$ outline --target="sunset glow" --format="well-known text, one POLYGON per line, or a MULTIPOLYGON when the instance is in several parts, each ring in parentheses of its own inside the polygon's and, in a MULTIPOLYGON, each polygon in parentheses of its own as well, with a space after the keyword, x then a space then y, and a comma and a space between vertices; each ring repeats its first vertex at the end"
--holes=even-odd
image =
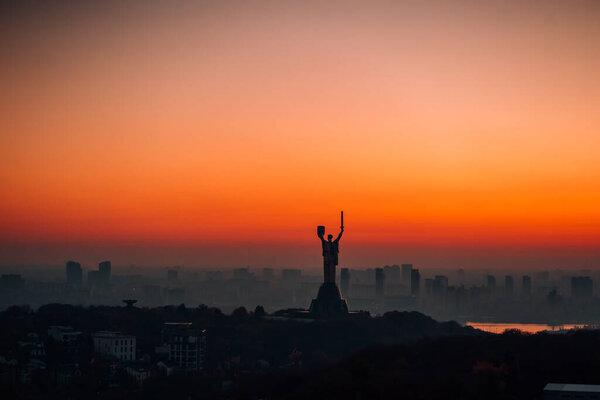
POLYGON ((418 265, 477 267, 481 263, 541 265, 551 253, 558 267, 588 267, 600 263, 600 40, 600 6, 593 2, 427 2, 380 2, 379 7, 364 7, 365 2, 243 2, 160 2, 60 3, 56 8, 3 6, 0 22, 2 58, 0 65, 0 185, 0 235, 1 263, 62 262, 70 257, 92 262, 98 257, 120 263, 160 264, 167 252, 175 262, 193 266, 246 264, 320 266, 315 225, 326 225, 328 232, 339 228, 339 210, 345 210, 344 264, 412 262, 418 265), (207 246, 235 249, 223 257, 207 246), (282 258, 280 247, 290 248, 293 259, 282 258))

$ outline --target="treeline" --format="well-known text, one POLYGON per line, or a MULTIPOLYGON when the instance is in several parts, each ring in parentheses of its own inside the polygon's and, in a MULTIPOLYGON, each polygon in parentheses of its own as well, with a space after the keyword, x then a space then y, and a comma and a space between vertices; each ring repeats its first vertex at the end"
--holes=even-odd
POLYGON ((31 331, 44 336, 50 325, 63 325, 70 326, 87 334, 102 330, 118 331, 137 336, 138 356, 153 353, 156 345, 160 343, 162 325, 166 322, 191 322, 207 331, 208 368, 217 366, 234 358, 242 363, 251 363, 261 359, 275 366, 286 361, 292 352, 301 352, 305 360, 315 353, 320 360, 324 356, 335 360, 349 355, 363 348, 377 344, 411 343, 424 337, 435 337, 457 335, 473 335, 481 333, 469 327, 463 327, 454 322, 440 323, 418 312, 400 312, 388 313, 381 317, 374 318, 364 315, 336 320, 309 322, 291 319, 283 321, 269 318, 260 307, 250 312, 241 306, 230 315, 223 314, 219 309, 203 306, 191 308, 184 305, 153 308, 135 308, 100 306, 85 307, 59 304, 41 306, 35 313, 26 307, 11 307, 0 314, 0 355, 5 355, 15 348, 17 341, 31 331))
POLYGON ((517 331, 508 331, 500 335, 464 336, 429 339, 424 339, 413 345, 374 346, 324 368, 286 376, 282 375, 276 381, 268 377, 247 379, 239 392, 239 398, 304 399, 386 399, 390 398, 413 399, 541 399, 544 386, 550 382, 590 384, 600 384, 600 331, 576 331, 566 334, 527 334, 517 331))

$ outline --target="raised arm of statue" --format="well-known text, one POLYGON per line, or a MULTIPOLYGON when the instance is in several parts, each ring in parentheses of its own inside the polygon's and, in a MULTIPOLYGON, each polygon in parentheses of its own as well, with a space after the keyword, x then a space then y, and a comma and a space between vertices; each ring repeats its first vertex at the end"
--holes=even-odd
POLYGON ((338 236, 335 240, 336 242, 340 240, 344 231, 344 228, 342 227, 340 232, 338 236))

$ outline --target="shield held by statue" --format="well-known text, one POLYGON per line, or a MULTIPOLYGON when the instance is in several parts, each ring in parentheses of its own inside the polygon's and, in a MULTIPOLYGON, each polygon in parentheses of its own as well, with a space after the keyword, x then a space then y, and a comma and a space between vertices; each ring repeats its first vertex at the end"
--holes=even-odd
POLYGON ((325 233, 325 226, 317 226, 317 233, 318 237, 323 237, 325 233))

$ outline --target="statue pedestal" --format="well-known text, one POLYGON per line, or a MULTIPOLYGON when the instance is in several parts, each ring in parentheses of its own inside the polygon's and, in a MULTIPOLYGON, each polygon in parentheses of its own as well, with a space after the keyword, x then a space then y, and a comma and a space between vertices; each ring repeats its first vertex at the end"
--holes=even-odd
POLYGON ((326 318, 340 316, 348 314, 348 308, 346 300, 342 298, 339 290, 336 284, 332 282, 326 282, 321 285, 318 292, 317 298, 312 300, 310 307, 310 314, 311 314, 318 318, 326 318))

